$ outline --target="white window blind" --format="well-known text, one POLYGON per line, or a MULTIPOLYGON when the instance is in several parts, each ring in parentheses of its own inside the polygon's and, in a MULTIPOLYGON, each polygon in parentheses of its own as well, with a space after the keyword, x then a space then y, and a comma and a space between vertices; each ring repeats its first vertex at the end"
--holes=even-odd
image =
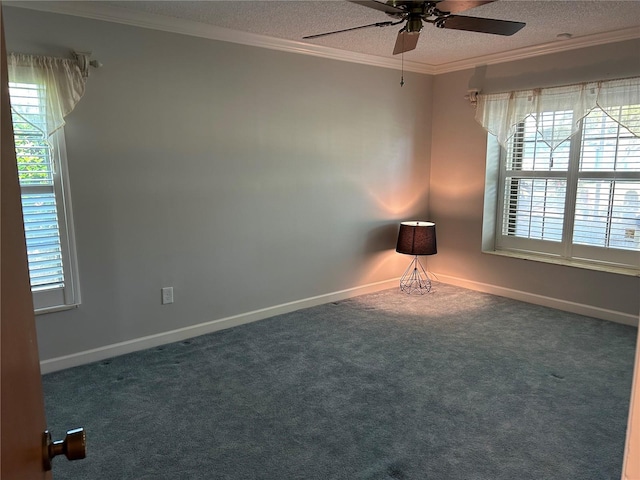
POLYGON ((607 263, 637 269, 640 265, 640 139, 629 131, 625 124, 640 122, 640 105, 626 106, 605 109, 596 108, 578 122, 578 134, 561 142, 552 150, 540 133, 541 123, 547 134, 553 136, 553 128, 564 129, 575 121, 571 110, 534 113, 519 123, 502 154, 501 185, 501 199, 498 203, 499 215, 499 231, 496 237, 496 247, 500 249, 556 255, 571 259, 607 263))
POLYGON ((40 85, 11 83, 10 85, 16 153, 21 190, 30 279, 33 290, 56 288, 64 288, 64 269, 54 186, 54 169, 51 148, 44 135, 46 119, 44 88, 40 85))
POLYGON ((9 82, 9 86, 17 163, 20 186, 30 280, 35 310, 44 312, 79 303, 79 295, 69 197, 64 169, 66 168, 63 129, 59 129, 49 137, 45 135, 47 116, 46 87, 41 84, 9 82))
POLYGON ((621 123, 640 122, 640 106, 626 106, 615 108, 609 108, 606 112, 600 109, 594 111, 584 119, 575 211, 576 215, 572 241, 576 244, 640 251, 640 163, 640 139, 629 132, 621 123))
POLYGON ((541 138, 537 125, 543 123, 548 131, 572 123, 572 111, 542 113, 539 123, 533 115, 520 124, 515 134, 509 141, 509 154, 506 161, 504 183, 503 235, 552 241, 557 242, 561 240, 564 220, 564 202, 566 194, 568 163, 568 150, 561 145, 553 153, 549 145, 541 138))

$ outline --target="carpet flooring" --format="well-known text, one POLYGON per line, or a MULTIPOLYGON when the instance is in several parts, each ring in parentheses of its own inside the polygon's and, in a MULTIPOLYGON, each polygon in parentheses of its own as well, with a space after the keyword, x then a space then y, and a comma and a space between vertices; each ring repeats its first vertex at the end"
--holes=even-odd
POLYGON ((409 296, 393 289, 306 309, 180 342, 42 376, 48 421, 56 439, 72 427, 85 426, 89 456, 81 461, 54 460, 54 478, 81 480, 219 479, 238 480, 390 480, 426 479, 433 480, 620 480, 637 329, 630 327, 438 283, 427 296, 409 296))

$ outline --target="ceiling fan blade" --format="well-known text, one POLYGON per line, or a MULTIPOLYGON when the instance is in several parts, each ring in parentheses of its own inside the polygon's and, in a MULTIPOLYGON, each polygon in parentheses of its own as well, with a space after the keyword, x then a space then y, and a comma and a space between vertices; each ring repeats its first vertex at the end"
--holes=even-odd
POLYGON ((524 27, 526 24, 522 22, 518 22, 502 20, 473 17, 450 15, 436 21, 436 26, 440 28, 452 29, 470 31, 476 32, 509 36, 514 34, 524 27))
POLYGON ((413 32, 409 33, 403 29, 398 34, 393 52, 394 55, 410 51, 415 49, 417 45, 419 37, 419 32, 413 32))
POLYGON ((442 12, 455 13, 459 13, 466 10, 489 3, 492 3, 496 0, 476 0, 478 1, 470 0, 444 0, 436 4, 437 9, 442 12))
POLYGON ((394 25, 399 22, 385 21, 387 22, 381 22, 355 27, 334 31, 302 37, 304 39, 311 39, 344 32, 373 27, 384 27, 394 25))
POLYGON ((402 14, 406 13, 406 10, 392 5, 374 0, 347 0, 353 3, 358 4, 366 7, 381 11, 385 13, 392 14, 402 14))

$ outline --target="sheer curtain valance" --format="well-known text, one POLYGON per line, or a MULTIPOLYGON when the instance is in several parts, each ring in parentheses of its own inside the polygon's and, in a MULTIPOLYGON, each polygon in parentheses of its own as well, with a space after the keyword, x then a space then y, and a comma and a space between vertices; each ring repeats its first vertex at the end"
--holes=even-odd
POLYGON ((614 108, 622 106, 638 106, 636 114, 610 115, 612 119, 624 126, 636 136, 640 136, 640 77, 618 80, 592 82, 574 85, 503 93, 478 95, 476 119, 488 132, 496 136, 501 146, 505 147, 510 137, 514 135, 518 126, 530 115, 535 121, 537 129, 542 139, 553 149, 577 132, 580 121, 592 110, 598 107, 607 113, 614 108), (544 118, 543 112, 568 112, 571 121, 558 121, 556 117, 544 118))
MULTIPOLYGON (((83 76, 79 67, 74 60, 59 58, 20 54, 8 54, 8 74, 10 83, 35 84, 45 89, 46 125, 32 125, 48 137, 65 124, 64 117, 70 113, 84 94, 86 80, 83 76)), ((26 122, 30 121, 23 117, 26 122)))

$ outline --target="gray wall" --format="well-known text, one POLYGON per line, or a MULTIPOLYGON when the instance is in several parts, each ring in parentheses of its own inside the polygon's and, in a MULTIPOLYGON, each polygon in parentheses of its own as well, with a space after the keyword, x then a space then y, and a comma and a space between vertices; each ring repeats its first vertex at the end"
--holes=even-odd
POLYGON ((474 70, 461 71, 436 76, 434 80, 433 101, 433 134, 431 158, 432 164, 430 182, 430 217, 437 223, 439 254, 429 259, 429 267, 447 280, 497 292, 507 289, 528 293, 531 297, 540 296, 622 313, 637 317, 640 311, 640 278, 503 257, 481 253, 483 206, 487 134, 474 119, 475 111, 468 101, 463 98, 468 89, 476 88, 486 93, 567 84, 591 80, 628 77, 640 74, 640 39, 571 51, 520 61, 479 67, 474 70))
POLYGON ((97 21, 6 7, 5 23, 9 51, 68 55, 69 49, 89 50, 105 67, 91 72, 85 96, 67 119, 66 135, 79 261, 82 303, 78 309, 36 317, 42 361, 243 313, 399 277, 409 259, 393 252, 399 221, 426 216, 431 120, 431 77, 407 73, 403 89, 397 71, 268 50, 97 21), (175 304, 160 305, 160 287, 174 286, 175 304))
POLYGON ((638 40, 442 75, 405 74, 406 85, 400 89, 398 71, 316 58, 23 9, 4 8, 8 50, 68 56, 68 49, 91 50, 104 67, 91 73, 84 98, 68 119, 66 130, 83 302, 78 309, 37 317, 41 358, 45 360, 395 278, 401 274, 409 260, 393 251, 398 221, 413 219, 437 221, 439 254, 428 258, 428 267, 446 281, 462 281, 475 288, 492 287, 637 315, 640 286, 638 278, 481 254, 486 134, 474 119, 474 111, 463 97, 472 86, 487 92, 638 74, 638 40), (160 306, 160 287, 175 286, 175 304, 160 306))

